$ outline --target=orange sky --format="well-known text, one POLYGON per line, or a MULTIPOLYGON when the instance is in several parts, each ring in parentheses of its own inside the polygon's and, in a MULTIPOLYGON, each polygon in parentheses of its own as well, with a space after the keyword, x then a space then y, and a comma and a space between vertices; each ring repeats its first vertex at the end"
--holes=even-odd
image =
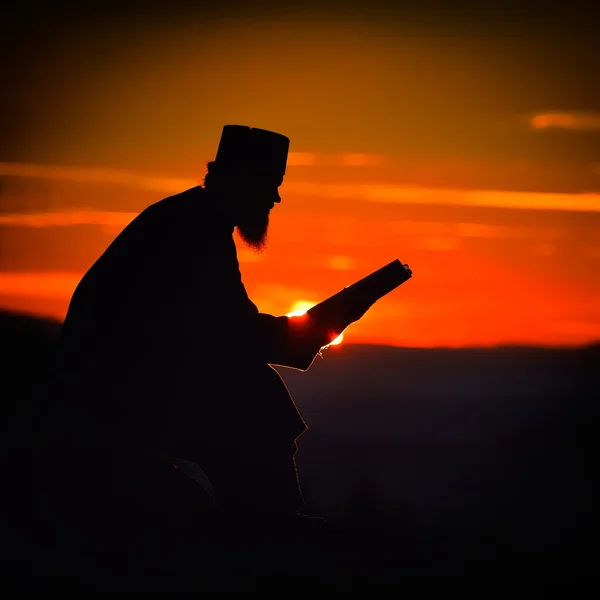
MULTIPOLYGON (((316 302, 397 257, 414 269, 414 278, 375 305, 362 321, 348 330, 345 340, 406 345, 484 345, 506 343, 577 344, 600 339, 599 279, 600 247, 600 195, 418 187, 395 182, 392 164, 386 180, 383 167, 374 182, 369 176, 370 166, 356 166, 356 155, 351 166, 338 167, 339 182, 321 179, 314 164, 292 166, 281 190, 283 201, 272 213, 268 250, 258 256, 238 242, 240 263, 248 292, 263 312, 288 313, 297 301, 316 302), (342 178, 346 169, 353 184, 342 178)), ((160 173, 25 165, 0 165, 4 172, 21 173, 22 189, 5 188, 5 197, 19 203, 24 195, 41 205, 37 210, 4 212, 0 217, 3 230, 0 281, 0 306, 63 318, 77 280, 119 231, 137 214, 137 210, 119 211, 111 203, 127 202, 141 207, 195 183, 193 178, 160 176, 160 173), (89 206, 78 204, 84 196, 89 206)), ((314 161, 344 162, 343 157, 314 155, 314 161)))
POLYGON ((70 29, 14 79, 14 144, 0 148, 0 307, 63 318, 75 284, 117 233, 145 206, 202 180, 205 162, 213 159, 223 123, 239 123, 281 131, 292 138, 288 172, 281 190, 283 202, 273 210, 267 251, 258 257, 238 243, 243 278, 251 297, 262 311, 285 315, 297 301, 316 302, 397 257, 410 265, 415 277, 381 301, 345 334, 344 342, 369 342, 416 346, 511 344, 581 344, 600 340, 600 145, 600 110, 585 82, 569 65, 567 47, 559 61, 555 45, 531 35, 473 37, 372 20, 279 18, 246 21, 218 18, 208 27, 192 21, 148 22, 129 29, 112 24, 110 31, 70 29))

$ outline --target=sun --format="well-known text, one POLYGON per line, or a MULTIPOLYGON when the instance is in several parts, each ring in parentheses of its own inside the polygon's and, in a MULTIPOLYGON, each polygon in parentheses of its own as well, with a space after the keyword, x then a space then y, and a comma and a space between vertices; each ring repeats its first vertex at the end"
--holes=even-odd
MULTIPOLYGON (((291 317, 296 317, 304 315, 311 308, 317 304, 315 302, 301 301, 296 301, 292 307, 291 311, 286 314, 286 316, 291 317)), ((341 343, 345 334, 342 333, 334 339, 328 346, 333 345, 337 345, 341 343)))

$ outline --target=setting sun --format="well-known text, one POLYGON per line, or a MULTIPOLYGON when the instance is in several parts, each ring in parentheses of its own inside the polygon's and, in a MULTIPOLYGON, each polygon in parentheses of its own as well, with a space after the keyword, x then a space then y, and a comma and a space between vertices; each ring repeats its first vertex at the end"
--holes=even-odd
MULTIPOLYGON (((299 317, 306 314, 306 312, 317 303, 305 301, 298 301, 292 306, 292 310, 285 315, 291 317, 299 317)), ((345 334, 342 333, 332 341, 329 345, 337 345, 341 343, 345 334)))

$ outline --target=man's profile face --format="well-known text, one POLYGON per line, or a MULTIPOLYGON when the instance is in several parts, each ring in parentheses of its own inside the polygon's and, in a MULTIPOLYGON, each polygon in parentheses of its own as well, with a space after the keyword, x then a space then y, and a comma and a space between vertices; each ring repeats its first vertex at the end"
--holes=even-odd
POLYGON ((248 246, 259 252, 263 250, 266 245, 270 210, 281 201, 277 187, 273 183, 258 180, 250 182, 238 196, 238 213, 237 226, 240 236, 248 246))

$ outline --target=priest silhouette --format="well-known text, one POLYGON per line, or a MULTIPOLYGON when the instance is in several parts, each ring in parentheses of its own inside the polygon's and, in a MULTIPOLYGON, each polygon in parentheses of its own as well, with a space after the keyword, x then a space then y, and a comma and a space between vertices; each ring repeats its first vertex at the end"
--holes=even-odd
POLYGON ((297 440, 307 428, 279 374, 271 364, 307 370, 316 354, 357 317, 337 309, 309 323, 261 313, 247 295, 240 272, 233 236, 236 227, 242 240, 257 252, 264 249, 270 212, 281 200, 279 193, 286 169, 289 141, 285 135, 239 125, 225 125, 214 161, 209 163, 205 183, 146 207, 116 238, 81 280, 73 295, 61 333, 54 376, 40 436, 52 456, 52 478, 62 471, 61 490, 67 490, 68 515, 101 505, 103 515, 171 513, 189 505, 193 511, 205 492, 195 481, 176 472, 181 460, 198 464, 212 484, 214 504, 223 511, 248 515, 297 514, 304 506, 294 460, 297 440))
POLYGON ((231 556, 250 539, 246 554, 238 556, 237 566, 297 563, 316 552, 300 552, 291 562, 281 548, 293 546, 316 522, 303 516, 304 503, 295 467, 296 442, 307 428, 274 364, 306 371, 317 353, 384 294, 409 276, 398 260, 317 306, 304 320, 261 313, 247 295, 240 272, 233 235, 236 228, 243 242, 259 253, 264 250, 271 210, 282 201, 278 191, 284 179, 290 141, 284 134, 238 125, 226 125, 203 184, 155 203, 139 214, 114 240, 83 277, 74 291, 56 348, 56 360, 48 385, 13 429, 4 474, 15 542, 26 548, 38 543, 47 550, 40 560, 23 562, 80 576, 85 572, 120 577, 134 577, 138 583, 160 575, 212 579, 219 590, 232 577, 231 556), (189 465, 198 465, 211 484, 205 487, 189 472, 189 465), (269 548, 269 554, 259 554, 258 547, 269 548))

